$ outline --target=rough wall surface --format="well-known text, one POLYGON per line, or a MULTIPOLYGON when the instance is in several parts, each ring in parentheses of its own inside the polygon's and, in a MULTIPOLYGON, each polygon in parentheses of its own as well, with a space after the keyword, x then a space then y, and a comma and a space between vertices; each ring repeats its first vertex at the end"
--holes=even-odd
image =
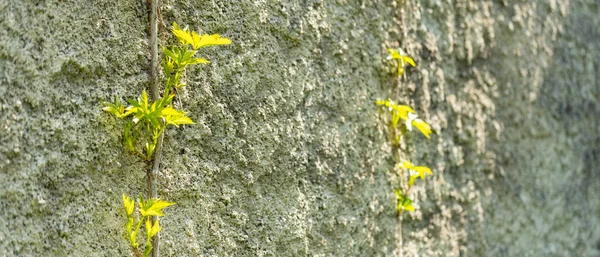
MULTIPOLYGON (((164 24, 174 21, 205 33, 219 33, 234 40, 231 46, 202 52, 213 63, 189 71, 182 103, 197 124, 167 131, 159 189, 160 196, 176 203, 162 220, 162 252, 164 256, 392 256, 396 250, 396 225, 390 152, 374 101, 391 96, 394 79, 385 60, 387 46, 402 46, 419 63, 400 84, 398 101, 412 105, 436 130, 430 142, 418 134, 404 140, 406 157, 434 168, 434 175, 415 189, 417 211, 404 217, 404 256, 600 256, 600 78, 600 2, 592 0, 505 1, 432 0, 416 1, 283 1, 269 0, 243 1, 168 0, 160 2, 164 24)), ((145 193, 145 164, 121 149, 119 123, 101 111, 99 100, 136 97, 148 84, 148 26, 144 1, 27 1, 0 0, 0 251, 0 256, 129 256, 129 250, 124 239, 121 193, 136 195, 145 193)))

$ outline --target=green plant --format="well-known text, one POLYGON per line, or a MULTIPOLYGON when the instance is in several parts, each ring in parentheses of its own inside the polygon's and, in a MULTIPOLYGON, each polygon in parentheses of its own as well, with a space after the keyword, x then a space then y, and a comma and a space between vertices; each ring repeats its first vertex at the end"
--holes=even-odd
POLYGON ((124 120, 124 144, 128 150, 147 161, 151 160, 159 138, 163 133, 168 125, 178 126, 188 124, 194 124, 185 111, 174 109, 173 100, 177 91, 186 85, 180 81, 186 68, 190 65, 210 63, 206 59, 194 57, 200 48, 210 46, 231 44, 230 39, 222 38, 217 34, 201 36, 194 32, 181 29, 173 22, 173 33, 183 45, 169 48, 163 48, 164 57, 162 65, 165 82, 164 90, 161 98, 153 102, 149 101, 145 89, 137 100, 127 100, 130 106, 124 107, 122 103, 116 99, 113 103, 103 102, 105 106, 103 110, 113 114, 118 118, 124 120))
POLYGON ((127 221, 126 227, 128 240, 136 257, 147 257, 152 252, 153 248, 151 243, 151 239, 156 236, 161 229, 158 219, 154 219, 153 223, 151 217, 160 216, 164 216, 163 209, 176 203, 159 200, 161 199, 154 198, 146 200, 142 197, 138 200, 139 212, 140 216, 136 224, 134 215, 135 205, 133 200, 124 194, 122 196, 124 208, 126 213, 127 221), (143 253, 141 254, 139 250, 139 243, 137 242, 138 234, 143 221, 145 224, 146 240, 143 253))
POLYGON ((397 64, 397 74, 398 76, 402 76, 404 74, 405 68, 409 63, 412 67, 416 67, 416 65, 413 59, 409 56, 400 48, 395 49, 389 48, 388 47, 388 51, 389 55, 387 56, 387 60, 395 60, 397 64))
MULTIPOLYGON (((148 208, 152 209, 153 204, 159 205, 167 203, 156 198, 156 184, 155 177, 160 161, 157 153, 161 146, 163 133, 170 124, 177 127, 183 125, 194 124, 185 111, 174 108, 173 99, 177 96, 177 92, 187 85, 181 81, 187 67, 191 65, 210 63, 206 59, 195 57, 199 50, 204 47, 231 44, 230 40, 217 34, 209 35, 200 35, 195 32, 180 28, 177 24, 173 23, 172 31, 180 45, 162 48, 163 52, 163 58, 162 65, 164 77, 164 86, 162 96, 156 94, 157 90, 153 89, 155 93, 154 100, 149 99, 145 89, 136 100, 132 99, 127 100, 128 106, 123 105, 117 98, 112 102, 103 102, 103 110, 112 114, 123 122, 123 143, 126 149, 146 162, 149 166, 148 176, 149 186, 148 201, 140 200, 141 210, 148 208)), ((146 223, 151 225, 148 233, 146 251, 153 252, 154 257, 158 248, 158 221, 155 217, 160 215, 154 215, 142 212, 142 217, 146 219, 146 223), (151 238, 153 246, 148 247, 151 238)), ((136 230, 132 230, 129 221, 127 227, 128 233, 132 246, 137 245, 131 238, 133 234, 134 240, 141 223, 141 218, 136 230)), ((123 200, 127 211, 128 221, 131 220, 132 206, 124 195, 123 200)))
POLYGON ((376 105, 383 107, 389 111, 388 128, 387 126, 389 140, 392 146, 393 156, 396 163, 394 167, 396 174, 400 174, 400 183, 395 191, 398 202, 398 216, 405 210, 414 211, 412 200, 407 196, 413 185, 416 178, 425 179, 425 173, 432 174, 432 172, 427 166, 414 166, 410 161, 401 161, 399 153, 401 136, 408 131, 412 131, 413 126, 417 128, 423 135, 429 139, 432 132, 431 128, 427 123, 420 119, 412 108, 406 105, 399 105, 390 100, 377 100, 376 105), (408 177, 407 177, 404 170, 409 170, 408 177), (405 122, 400 123, 401 119, 405 122))
MULTIPOLYGON (((412 131, 414 126, 418 130, 429 140, 432 133, 431 126, 417 116, 416 112, 409 106, 397 104, 392 100, 377 100, 375 104, 385 111, 389 115, 382 115, 383 120, 387 125, 387 132, 389 141, 392 147, 392 157, 395 163, 391 171, 398 176, 397 184, 393 185, 397 203, 396 206, 398 221, 398 255, 402 257, 402 215, 403 211, 414 211, 415 209, 413 202, 409 195, 412 188, 417 178, 425 179, 426 174, 432 174, 431 169, 425 166, 416 166, 409 161, 401 160, 400 152, 401 140, 406 133, 412 131)), ((396 67, 398 82, 405 72, 405 68, 409 65, 416 67, 415 61, 400 48, 395 49, 389 48, 388 53, 387 60, 391 60, 396 67)))

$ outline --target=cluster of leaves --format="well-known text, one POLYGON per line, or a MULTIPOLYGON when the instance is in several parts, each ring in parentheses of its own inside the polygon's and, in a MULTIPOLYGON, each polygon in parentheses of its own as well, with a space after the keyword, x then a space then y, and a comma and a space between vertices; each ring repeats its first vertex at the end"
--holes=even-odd
POLYGON ((202 64, 207 64, 211 62, 203 58, 198 58, 194 57, 201 48, 212 46, 227 45, 231 44, 230 40, 226 38, 222 38, 219 34, 205 35, 200 35, 187 29, 182 29, 174 22, 172 32, 181 44, 181 46, 173 46, 170 48, 163 48, 164 58, 162 63, 163 71, 166 77, 165 88, 165 94, 168 94, 171 88, 179 89, 185 86, 185 84, 181 82, 181 77, 187 65, 202 64))
POLYGON ((154 102, 150 103, 145 89, 137 100, 131 99, 127 101, 130 105, 125 107, 117 100, 113 103, 104 102, 105 107, 102 109, 125 121, 124 128, 124 143, 127 149, 141 157, 143 159, 149 161, 152 157, 159 138, 168 125, 172 125, 177 126, 185 124, 193 124, 193 121, 183 111, 177 110, 172 107, 172 100, 174 95, 169 95, 154 102), (141 134, 145 138, 144 151, 140 151, 136 145, 141 134))
MULTIPOLYGON (((417 128, 423 135, 429 139, 432 132, 430 125, 421 119, 418 119, 418 116, 415 112, 410 106, 406 105, 399 105, 395 103, 391 100, 377 100, 376 105, 384 107, 387 107, 390 112, 390 128, 396 129, 398 125, 401 118, 404 122, 405 127, 408 131, 412 131, 413 126, 417 128)), ((396 145, 399 138, 398 136, 395 143, 396 145)))
POLYGON ((122 198, 127 220, 127 224, 126 226, 128 239, 134 253, 138 257, 142 256, 147 257, 152 251, 151 239, 162 229, 157 218, 154 223, 151 222, 151 218, 157 216, 164 216, 163 209, 176 203, 169 202, 154 198, 147 200, 141 197, 138 201, 140 216, 136 224, 134 215, 135 205, 134 201, 123 193, 122 198), (142 255, 139 250, 140 246, 137 240, 139 231, 142 224, 143 221, 145 225, 146 238, 145 247, 142 255))
POLYGON ((124 120, 124 144, 127 149, 147 161, 151 160, 159 138, 169 124, 177 127, 187 124, 194 124, 184 111, 175 109, 172 102, 175 94, 170 91, 183 88, 185 84, 181 82, 186 68, 190 65, 210 63, 206 59, 194 57, 200 48, 219 45, 226 45, 231 43, 230 39, 222 38, 217 34, 200 36, 195 32, 191 32, 186 29, 180 29, 177 24, 173 23, 173 33, 181 44, 181 46, 163 47, 163 57, 162 66, 165 79, 164 91, 161 98, 153 102, 149 101, 145 90, 137 100, 131 99, 126 102, 130 105, 126 107, 116 99, 113 103, 103 102, 104 106, 103 110, 108 112, 120 119, 124 120))
MULTIPOLYGON (((377 100, 375 104, 389 111, 389 125, 388 130, 393 148, 397 149, 403 134, 407 131, 411 131, 414 126, 429 140, 432 133, 431 126, 417 116, 416 112, 409 106, 397 104, 391 100, 377 100)), ((396 160, 395 168, 399 170, 399 173, 403 178, 406 170, 408 171, 408 183, 402 187, 402 182, 394 192, 396 196, 398 213, 401 214, 403 210, 411 211, 415 210, 412 199, 409 198, 408 195, 417 178, 425 179, 425 174, 432 174, 431 169, 425 166, 416 166, 409 161, 402 161, 396 160)), ((413 59, 409 56, 400 48, 395 49, 389 48, 388 51, 389 53, 388 60, 395 60, 397 65, 397 71, 399 77, 403 74, 408 63, 415 68, 416 65, 413 59)))
POLYGON ((409 56, 400 48, 395 49, 391 48, 388 48, 388 51, 389 55, 387 56, 387 60, 395 60, 397 64, 397 75, 401 77, 404 73, 405 69, 408 63, 409 64, 414 67, 416 67, 416 64, 413 59, 409 56))

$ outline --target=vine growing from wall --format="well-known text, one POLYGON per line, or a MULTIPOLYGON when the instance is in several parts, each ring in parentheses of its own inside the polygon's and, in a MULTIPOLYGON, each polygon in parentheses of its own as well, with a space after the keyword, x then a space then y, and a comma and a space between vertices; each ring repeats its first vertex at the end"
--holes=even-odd
MULTIPOLYGON (((426 176, 432 174, 431 169, 426 166, 419 166, 415 165, 410 161, 401 158, 401 142, 406 134, 415 130, 419 131, 429 140, 432 133, 431 126, 421 119, 412 107, 406 105, 397 103, 393 99, 377 100, 375 104, 385 111, 385 115, 381 116, 382 121, 387 124, 386 129, 388 139, 392 149, 391 156, 395 164, 389 169, 397 178, 393 193, 395 194, 398 223, 397 237, 398 243, 397 256, 402 256, 402 230, 403 214, 405 210, 411 212, 415 210, 414 202, 411 197, 410 192, 417 179, 425 180, 426 176)), ((410 66, 416 67, 414 60, 400 48, 389 48, 387 59, 393 65, 397 80, 399 81, 405 73, 406 69, 410 66)))
POLYGON ((161 229, 157 217, 165 215, 161 210, 176 203, 160 200, 156 194, 156 179, 160 156, 157 151, 161 148, 163 134, 169 126, 178 126, 194 124, 188 113, 175 107, 173 102, 178 93, 187 85, 182 80, 187 67, 194 65, 211 63, 207 60, 196 56, 199 51, 205 47, 231 44, 230 40, 217 34, 209 35, 200 35, 195 32, 180 28, 177 24, 173 23, 172 32, 180 44, 162 48, 162 60, 161 65, 164 77, 162 92, 155 100, 151 100, 144 89, 137 99, 127 99, 127 106, 117 99, 112 102, 103 102, 103 110, 112 114, 123 123, 123 144, 126 150, 146 162, 148 166, 149 188, 146 201, 143 197, 138 197, 139 217, 136 222, 134 200, 123 193, 122 197, 127 221, 126 226, 127 238, 135 256, 158 256, 158 234, 161 229), (146 240, 144 251, 140 252, 140 245, 138 241, 139 231, 143 222, 145 224, 146 240))

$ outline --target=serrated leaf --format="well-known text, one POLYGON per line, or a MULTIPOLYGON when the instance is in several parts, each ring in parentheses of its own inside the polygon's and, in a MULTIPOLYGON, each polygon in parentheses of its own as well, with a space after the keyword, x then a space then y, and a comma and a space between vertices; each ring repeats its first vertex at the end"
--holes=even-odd
POLYGON ((194 58, 188 63, 191 64, 207 64, 211 62, 207 60, 202 58, 194 58))
MULTIPOLYGON (((408 113, 413 113, 415 112, 410 106, 406 105, 400 105, 396 104, 392 101, 388 100, 377 100, 375 105, 384 106, 390 108, 392 112, 397 112, 392 114, 404 120, 408 119, 408 113)), ((393 124, 396 125, 397 121, 393 124)))
POLYGON ((412 163, 408 161, 403 161, 402 163, 398 164, 397 165, 398 168, 402 168, 407 169, 410 171, 410 175, 409 186, 411 186, 414 184, 414 180, 417 178, 425 179, 425 175, 428 174, 432 175, 432 172, 430 168, 425 166, 416 166, 412 163))
POLYGON ((161 200, 159 199, 153 198, 146 201, 143 199, 141 199, 140 204, 140 213, 141 213, 143 217, 152 216, 164 216, 163 212, 162 214, 162 209, 175 204, 176 203, 161 200))
POLYGON ((185 112, 177 110, 171 107, 167 107, 161 110, 161 117, 164 119, 166 124, 174 125, 178 127, 180 126, 178 125, 190 124, 194 124, 194 122, 188 117, 187 117, 185 112))
POLYGON ((168 49, 170 48, 162 47, 165 58, 166 59, 176 60, 177 58, 177 57, 174 50, 168 49))
MULTIPOLYGON (((161 65, 162 65, 163 71, 166 77, 170 76, 174 69, 174 58, 169 57, 165 56, 165 57, 161 65)), ((164 48, 163 47, 164 51, 170 51, 164 48)))
POLYGON ((405 71, 404 67, 408 64, 416 68, 416 64, 413 59, 409 56, 400 48, 396 49, 388 48, 388 52, 389 54, 386 59, 389 60, 397 60, 397 66, 398 64, 397 70, 398 76, 401 76, 404 72, 405 71))
POLYGON ((137 248, 138 247, 137 238, 137 231, 132 231, 129 235, 130 244, 133 248, 137 248))
POLYGON ((131 120, 127 120, 127 121, 124 126, 124 138, 125 144, 128 150, 135 152, 134 141, 134 139, 131 133, 131 130, 133 126, 133 124, 131 120))
POLYGON ((179 53, 178 58, 178 65, 181 66, 185 66, 191 63, 192 60, 197 51, 193 51, 186 49, 184 49, 179 53))
POLYGON ((193 45, 193 43, 194 41, 192 36, 187 29, 185 30, 180 29, 178 25, 174 22, 173 25, 172 31, 175 36, 182 44, 186 45, 193 45))
POLYGON ((150 105, 149 104, 148 96, 144 90, 138 100, 127 100, 131 104, 126 109, 126 113, 134 115, 133 122, 137 124, 137 123, 142 122, 147 122, 151 124, 155 128, 161 126, 160 120, 160 115, 163 108, 164 102, 172 98, 170 96, 166 99, 162 98, 155 102, 150 105))
POLYGON ((194 41, 193 46, 194 49, 198 49, 204 47, 222 45, 226 45, 231 44, 231 40, 227 39, 228 38, 223 38, 218 34, 208 35, 208 34, 200 36, 198 35, 194 32, 192 32, 194 41))
POLYGON ((152 225, 149 218, 147 218, 146 223, 146 229, 147 237, 150 238, 154 237, 162 228, 158 225, 159 220, 157 219, 156 219, 154 224, 152 225))
POLYGON ((122 194, 122 198, 124 206, 124 208, 126 212, 127 216, 131 216, 134 210, 135 204, 134 206, 134 201, 130 198, 124 194, 122 194))
POLYGON ((114 103, 107 102, 101 101, 102 104, 104 104, 104 107, 101 109, 116 116, 119 118, 123 118, 127 116, 126 111, 125 113, 125 108, 121 103, 121 102, 116 99, 115 99, 114 103))

